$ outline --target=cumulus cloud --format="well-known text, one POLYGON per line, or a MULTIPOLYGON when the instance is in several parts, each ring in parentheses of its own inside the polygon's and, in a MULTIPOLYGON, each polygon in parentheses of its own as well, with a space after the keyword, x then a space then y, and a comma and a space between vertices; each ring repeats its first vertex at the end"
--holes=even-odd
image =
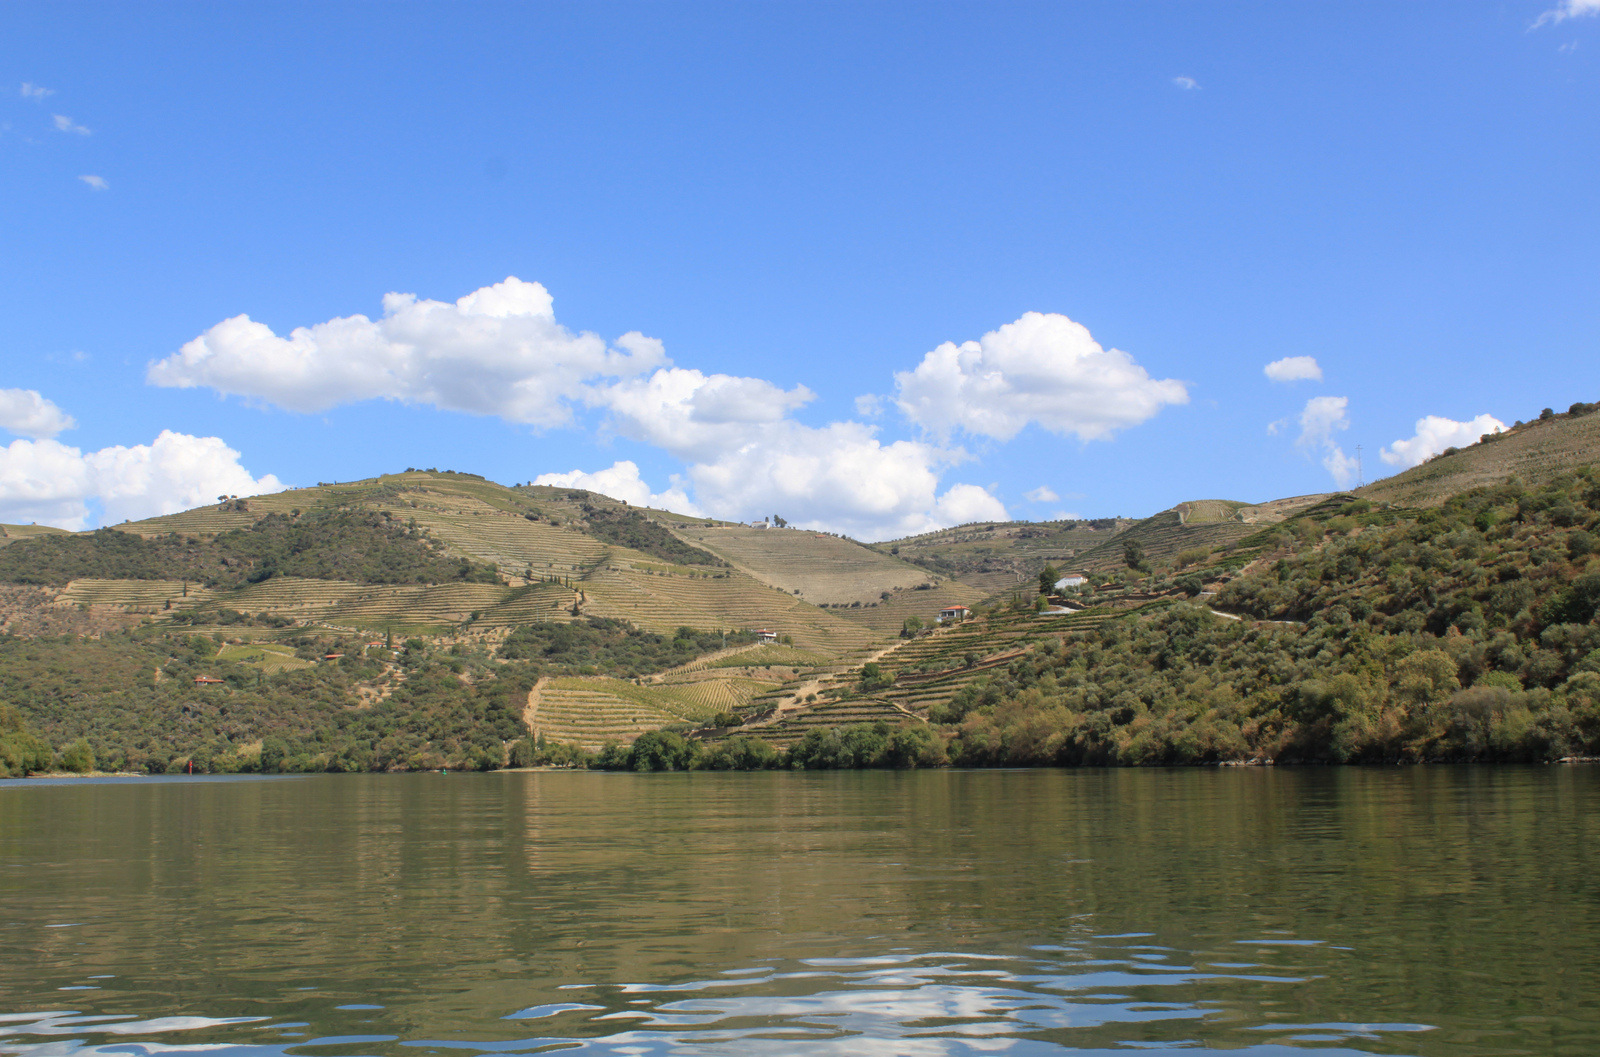
POLYGON ((1186 91, 1199 89, 1200 87, 1195 79, 1185 76, 1177 76, 1172 79, 1172 83, 1177 87, 1186 91))
POLYGON ((16 523, 38 522, 78 531, 93 523, 92 503, 101 509, 106 524, 182 511, 213 501, 218 494, 251 495, 282 490, 283 484, 271 474, 256 478, 239 464, 240 454, 216 437, 198 437, 164 430, 150 445, 117 446, 86 452, 51 439, 17 440, 0 450, 0 520, 16 523))
POLYGON ((54 90, 28 82, 22 82, 20 89, 20 93, 23 98, 38 101, 55 94, 54 90))
POLYGON ((1488 414, 1482 414, 1468 421, 1456 421, 1444 417, 1429 415, 1417 420, 1415 434, 1411 437, 1395 441, 1391 446, 1380 451, 1380 456, 1386 464, 1407 468, 1418 465, 1449 447, 1464 447, 1478 442, 1483 435, 1502 432, 1506 428, 1504 423, 1488 414))
MULTIPOLYGON (((379 320, 355 314, 280 334, 243 314, 217 324, 147 370, 152 385, 208 388, 304 413, 379 398, 501 418, 542 428, 567 424, 579 407, 601 411, 609 432, 662 449, 688 464, 665 492, 654 492, 628 460, 600 470, 544 474, 537 482, 589 489, 636 503, 739 520, 776 511, 796 524, 872 538, 916 532, 972 519, 1002 519, 1005 507, 988 490, 969 484, 940 485, 943 472, 967 456, 946 444, 879 440, 874 427, 853 421, 810 427, 792 415, 815 398, 810 388, 673 366, 660 343, 634 331, 609 344, 593 333, 574 333, 556 321, 551 296, 541 284, 510 278, 449 303, 390 293, 379 320)), ((1147 418, 1163 404, 1187 400, 1182 383, 1154 381, 1124 353, 1102 349, 1069 319, 1035 313, 963 347, 940 347, 914 371, 898 376, 900 403, 928 428, 943 433, 956 426, 1004 439, 1033 420, 1058 431, 1094 438, 1147 418), (980 415, 965 413, 978 400, 980 415)), ((870 397, 857 404, 864 416, 879 405, 870 397)))
POLYGON ((634 505, 668 510, 693 516, 700 516, 701 512, 680 487, 674 486, 661 493, 653 493, 641 476, 638 466, 633 461, 621 460, 606 468, 592 473, 574 469, 564 473, 548 473, 539 475, 531 483, 535 485, 574 488, 595 492, 634 505))
POLYGON ((911 534, 972 520, 1005 518, 1004 505, 979 486, 957 484, 939 493, 941 471, 965 456, 918 441, 881 442, 872 427, 857 422, 837 422, 813 428, 788 420, 768 426, 756 440, 688 469, 697 501, 712 516, 734 518, 775 511, 797 526, 841 531, 858 538, 878 539, 911 534))
POLYGON ((1047 486, 1041 486, 1025 493, 1025 498, 1031 502, 1037 503, 1058 501, 1060 497, 1056 492, 1047 486))
POLYGON ((1322 463, 1339 487, 1346 487, 1357 477, 1358 459, 1346 455, 1334 439, 1335 433, 1349 428, 1348 397, 1321 396, 1310 399, 1299 417, 1301 432, 1295 444, 1303 449, 1321 449, 1323 453, 1322 463))
POLYGON ((1557 6, 1544 12, 1536 19, 1531 28, 1537 28, 1549 24, 1556 24, 1571 18, 1600 15, 1600 0, 1563 0, 1557 6))
POLYGON ((59 131, 80 135, 91 135, 91 130, 81 125, 74 123, 72 119, 64 115, 56 114, 53 118, 55 128, 59 131))
POLYGON ((63 431, 74 428, 76 422, 51 401, 35 390, 3 389, 0 393, 0 428, 13 434, 36 439, 51 438, 63 431))
POLYGON ((86 184, 94 190, 103 191, 107 190, 109 185, 106 180, 97 175, 82 175, 77 178, 86 184))
POLYGON ((294 411, 315 413, 343 404, 379 398, 501 418, 542 428, 562 425, 571 419, 570 402, 585 397, 592 382, 641 375, 667 362, 660 342, 633 331, 610 346, 595 333, 573 333, 556 321, 551 296, 541 284, 512 278, 469 294, 452 303, 418 299, 414 294, 390 293, 383 298, 384 315, 376 321, 359 314, 295 329, 285 338, 245 314, 223 321, 148 369, 147 380, 162 387, 211 387, 219 392, 258 399, 294 411))
POLYGON ((784 420, 791 411, 814 399, 814 394, 802 385, 788 391, 761 379, 720 374, 706 375, 695 369, 659 368, 647 378, 629 379, 592 390, 589 400, 610 410, 610 426, 624 436, 660 447, 683 459, 704 460, 753 441, 765 427, 784 420))
POLYGON ((1264 373, 1269 380, 1276 382, 1288 382, 1304 380, 1322 381, 1323 377, 1322 371, 1314 356, 1294 356, 1277 360, 1267 364, 1263 369, 1264 373))
POLYGON ((1125 352, 1099 346, 1086 328, 1063 315, 1031 312, 975 341, 945 343, 928 353, 913 371, 895 373, 898 406, 913 421, 941 437, 958 428, 972 434, 1008 441, 1031 422, 1057 434, 1076 434, 1081 440, 1108 439, 1115 431, 1147 421, 1165 405, 1187 403, 1188 395, 1184 382, 1154 379, 1125 352))

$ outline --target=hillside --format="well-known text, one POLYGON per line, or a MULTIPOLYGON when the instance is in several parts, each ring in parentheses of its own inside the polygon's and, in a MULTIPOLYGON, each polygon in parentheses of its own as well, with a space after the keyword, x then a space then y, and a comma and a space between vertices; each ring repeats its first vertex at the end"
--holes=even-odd
POLYGON ((579 489, 504 487, 475 476, 430 469, 254 497, 84 534, 7 526, 0 578, 0 694, 16 711, 12 757, 98 760, 141 769, 397 769, 594 761, 603 766, 873 766, 1332 760, 1545 759, 1600 750, 1600 486, 1584 464, 1600 456, 1600 418, 1578 405, 1356 491, 1269 501, 1193 500, 1139 521, 975 524, 876 545, 791 529, 755 529, 638 508, 579 489), (1038 573, 1045 566, 1091 573, 1091 584, 1039 614, 1038 573), (978 611, 968 622, 933 628, 938 609, 956 603, 978 611))
POLYGON ((843 606, 876 602, 886 593, 929 583, 928 572, 870 547, 833 535, 789 528, 762 529, 686 520, 673 525, 676 534, 725 559, 728 563, 754 577, 816 605, 843 606))
POLYGON ((1105 519, 1038 523, 1020 522, 995 522, 970 524, 872 545, 875 550, 911 562, 937 577, 957 579, 986 596, 1008 592, 1031 581, 1047 563, 1064 569, 1074 566, 1078 555, 1093 549, 1133 524, 1129 519, 1105 519))
MULTIPOLYGON (((694 530, 693 521, 639 510, 594 493, 552 488, 509 489, 466 473, 410 471, 363 481, 323 485, 237 500, 90 533, 24 541, 0 553, 0 581, 58 587, 52 605, 82 605, 206 627, 228 626, 231 635, 266 639, 277 632, 230 623, 225 614, 240 612, 306 627, 495 638, 521 623, 595 616, 622 619, 646 629, 764 627, 835 655, 865 648, 878 638, 872 629, 830 614, 792 593, 782 548, 741 569, 674 530, 694 530)), ((804 534, 783 532, 806 565, 814 545, 804 534)), ((830 538, 839 547, 869 555, 872 564, 895 566, 859 546, 830 538)))
POLYGON ((1372 500, 1413 507, 1438 506, 1449 496, 1472 489, 1494 485, 1514 476, 1529 486, 1543 484, 1566 472, 1600 458, 1600 405, 1577 403, 1568 412, 1535 419, 1461 449, 1451 449, 1421 465, 1357 489, 1357 494, 1372 500))

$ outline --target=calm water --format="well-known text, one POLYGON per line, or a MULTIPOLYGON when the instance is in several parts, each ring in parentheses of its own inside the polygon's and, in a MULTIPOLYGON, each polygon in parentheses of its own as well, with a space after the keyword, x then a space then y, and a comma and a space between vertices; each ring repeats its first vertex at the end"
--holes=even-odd
POLYGON ((531 773, 0 784, 0 1054, 419 1055, 579 1051, 600 1054, 1014 1054, 1215 1048, 1249 1053, 1600 1054, 1599 767, 1504 768, 633 775, 531 773))

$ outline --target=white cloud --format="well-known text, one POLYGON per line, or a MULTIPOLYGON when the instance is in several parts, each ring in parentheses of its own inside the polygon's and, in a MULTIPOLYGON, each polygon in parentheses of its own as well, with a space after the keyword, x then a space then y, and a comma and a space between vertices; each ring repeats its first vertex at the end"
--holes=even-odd
POLYGON ((38 522, 79 531, 91 524, 90 502, 98 503, 108 524, 186 510, 213 501, 217 494, 250 495, 282 490, 283 485, 271 474, 256 479, 238 463, 239 454, 217 437, 198 437, 164 430, 150 445, 110 447, 87 453, 51 439, 19 440, 0 450, 0 520, 16 523, 38 522))
POLYGON ((1177 87, 1186 91, 1199 89, 1200 87, 1195 79, 1185 76, 1172 77, 1172 83, 1177 87))
POLYGON ((1009 515, 1003 504, 983 487, 967 484, 952 485, 939 499, 934 509, 934 518, 937 523, 945 525, 965 524, 980 521, 1009 521, 1009 515))
POLYGON ((695 369, 660 368, 647 378, 626 380, 593 390, 589 399, 611 411, 610 426, 624 436, 660 447, 683 459, 704 460, 757 439, 764 427, 784 420, 789 412, 814 399, 814 394, 802 385, 786 391, 762 379, 716 374, 708 376, 695 369))
POLYGON ((1322 371, 1314 356, 1293 356, 1274 361, 1263 367, 1263 372, 1269 380, 1276 382, 1288 382, 1304 380, 1322 381, 1323 377, 1322 371))
POLYGON ((1540 14, 1530 28, 1538 28, 1547 24, 1556 24, 1570 18, 1600 15, 1600 0, 1563 0, 1557 6, 1540 14))
POLYGON ((1481 414, 1475 418, 1464 422, 1431 415, 1418 419, 1414 436, 1396 441, 1389 447, 1380 451, 1380 456, 1386 464, 1407 468, 1418 465, 1449 447, 1464 447, 1478 442, 1484 434, 1503 432, 1506 428, 1504 423, 1488 414, 1481 414))
POLYGON ((1041 486, 1025 493, 1025 497, 1028 501, 1036 503, 1058 501, 1060 497, 1056 492, 1047 486, 1041 486))
POLYGON ((1323 464, 1339 487, 1346 487, 1357 475, 1358 459, 1346 455, 1334 439, 1334 433, 1349 429, 1348 398, 1323 396, 1309 399, 1299 418, 1301 432, 1295 444, 1303 448, 1320 448, 1324 450, 1323 464))
POLYGON ((1334 432, 1348 429, 1349 423, 1347 414, 1348 398, 1323 396, 1313 398, 1308 401, 1299 418, 1301 433, 1296 442, 1301 447, 1325 446, 1331 444, 1334 432))
POLYGON ((55 128, 59 131, 81 135, 91 135, 91 130, 81 125, 75 124, 71 118, 64 115, 56 114, 53 118, 55 128))
POLYGON ((1289 420, 1284 418, 1267 423, 1266 431, 1269 435, 1276 436, 1283 432, 1289 426, 1289 420))
POLYGON ((20 89, 20 93, 23 98, 38 101, 55 94, 54 90, 27 82, 23 82, 20 89))
POLYGON ((1329 447, 1321 463, 1333 478, 1337 486, 1342 489, 1348 487, 1356 478, 1360 463, 1357 458, 1346 455, 1339 445, 1334 444, 1329 447))
POLYGON ((876 394, 863 394, 854 398, 854 407, 857 414, 863 417, 878 417, 883 411, 883 398, 876 394))
POLYGON ((100 191, 104 191, 108 189, 108 184, 106 180, 97 175, 82 175, 77 178, 93 189, 100 191))
POLYGON ((660 342, 633 331, 610 346, 593 332, 574 334, 555 320, 552 298, 542 285, 510 278, 447 303, 394 292, 383 297, 384 315, 376 321, 359 314, 293 330, 285 339, 244 314, 222 322, 147 369, 147 380, 162 387, 210 387, 223 393, 259 399, 296 412, 315 412, 350 403, 380 398, 498 417, 539 427, 561 426, 571 419, 570 402, 589 396, 591 382, 639 375, 667 362, 660 342))
POLYGON ((895 373, 899 407, 912 421, 941 436, 955 429, 1008 441, 1032 421, 1057 434, 1076 434, 1081 440, 1108 439, 1116 430, 1143 423, 1167 404, 1186 404, 1189 395, 1182 381, 1154 379, 1125 352, 1100 347, 1086 328, 1063 315, 1029 312, 1016 321, 959 346, 948 341, 929 353, 913 371, 895 373))
POLYGON ((52 402, 35 390, 5 389, 0 391, 0 429, 22 436, 37 439, 53 437, 60 432, 74 428, 75 421, 52 402))
POLYGON ((759 439, 688 469, 698 503, 712 516, 741 520, 775 511, 799 527, 839 531, 864 540, 906 535, 976 519, 1004 519, 1004 506, 982 487, 957 484, 939 494, 940 470, 964 458, 964 454, 913 441, 880 442, 872 427, 856 422, 835 422, 819 429, 786 420, 768 427, 759 439))
POLYGON ((669 510, 693 516, 700 516, 700 511, 681 488, 675 486, 661 493, 653 493, 641 476, 637 465, 630 460, 616 461, 612 466, 592 473, 576 470, 563 473, 548 473, 539 475, 531 483, 535 485, 574 488, 594 492, 638 506, 669 510))

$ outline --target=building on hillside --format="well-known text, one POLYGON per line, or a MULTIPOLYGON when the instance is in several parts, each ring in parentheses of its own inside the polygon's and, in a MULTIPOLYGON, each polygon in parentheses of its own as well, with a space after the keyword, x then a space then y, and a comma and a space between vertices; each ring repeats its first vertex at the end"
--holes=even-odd
POLYGON ((323 656, 323 660, 328 661, 342 659, 345 655, 342 653, 328 653, 323 656))
POLYGON ((957 604, 944 607, 940 611, 938 619, 940 623, 963 621, 971 616, 971 609, 964 605, 957 604))
POLYGON ((1072 572, 1064 575, 1055 582, 1054 589, 1058 591, 1081 586, 1087 583, 1087 578, 1083 573, 1072 572))
POLYGON ((196 686, 209 686, 224 685, 225 681, 221 678, 212 676, 203 676, 195 676, 194 682, 196 686))
POLYGON ((777 632, 765 629, 758 629, 753 632, 757 637, 758 641, 762 643, 773 643, 777 642, 778 636, 777 632))
POLYGON ((749 524, 749 527, 756 529, 767 529, 770 527, 768 521, 765 520, 761 521, 754 521, 749 524))

